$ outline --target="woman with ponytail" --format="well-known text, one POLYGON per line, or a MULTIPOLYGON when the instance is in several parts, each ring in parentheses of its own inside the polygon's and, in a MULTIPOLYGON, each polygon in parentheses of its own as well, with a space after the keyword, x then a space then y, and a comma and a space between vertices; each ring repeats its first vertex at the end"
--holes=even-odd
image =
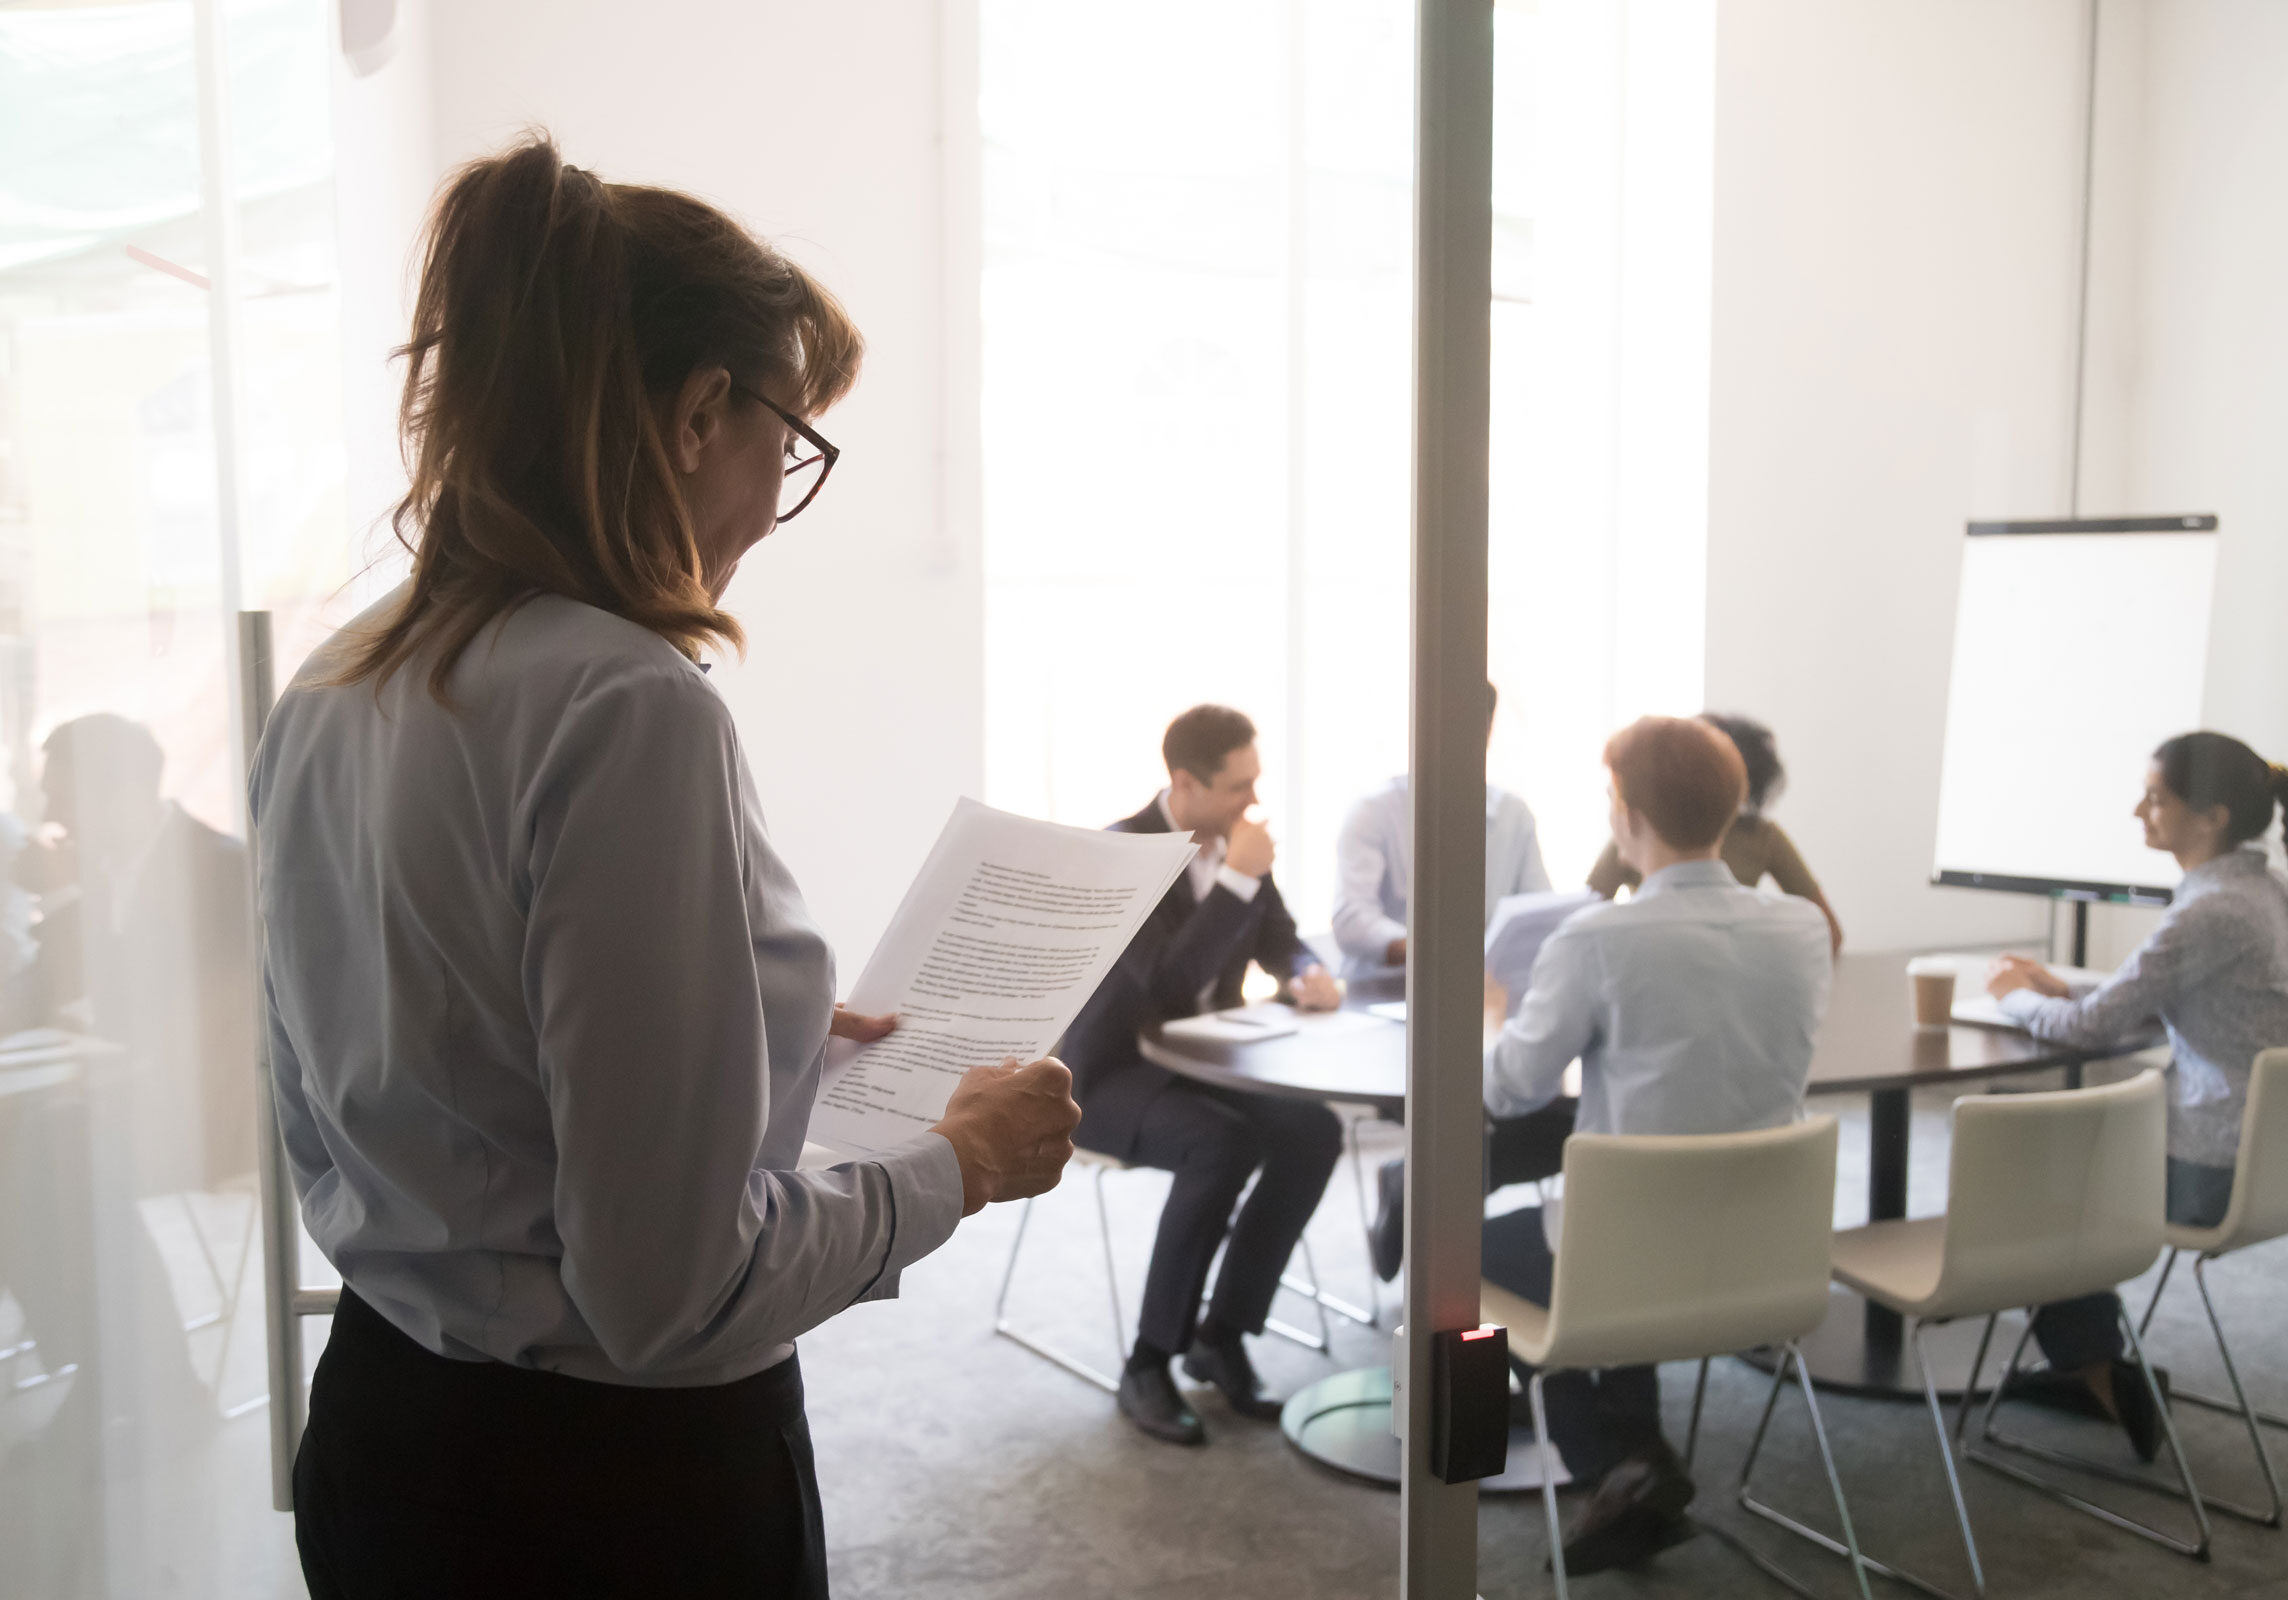
MULTIPOLYGON (((2171 1222, 2214 1227, 2228 1209, 2251 1070, 2260 1051, 2288 1043, 2288 880, 2269 865, 2264 841, 2277 812, 2288 808, 2288 773, 2236 739, 2205 730, 2172 737, 2156 748, 2135 814, 2144 825, 2147 846, 2173 854, 2185 874, 2157 928, 2110 978, 2081 994, 2036 962, 2008 956, 1997 965, 1988 985, 2008 1015, 2039 1037, 2102 1050, 2160 1022, 2172 1045, 2166 1203, 2171 1222)), ((2118 1297, 2107 1293, 2042 1308, 2034 1327, 2051 1369, 2025 1384, 2026 1397, 2117 1419, 2144 1460, 2153 1460, 2160 1438, 2159 1420, 2135 1367, 2122 1361, 2118 1297)))
POLYGON ((714 208, 678 192, 603 182, 536 136, 453 177, 430 223, 401 413, 412 479, 395 524, 414 561, 409 581, 320 650, 278 702, 250 780, 266 946, 269 1073, 305 1225, 345 1280, 294 1471, 297 1536, 312 1596, 825 1595, 825 1554, 794 1339, 853 1302, 895 1294, 900 1270, 946 1241, 962 1214, 1054 1184, 1079 1116, 1060 1062, 978 1068, 936 1126, 889 1156, 819 1171, 796 1171, 829 1033, 876 1038, 895 1024, 835 1008, 832 956, 765 832, 738 732, 698 657, 742 639, 721 598, 743 554, 811 502, 837 457, 815 423, 856 379, 862 341, 840 306, 799 268, 714 208))

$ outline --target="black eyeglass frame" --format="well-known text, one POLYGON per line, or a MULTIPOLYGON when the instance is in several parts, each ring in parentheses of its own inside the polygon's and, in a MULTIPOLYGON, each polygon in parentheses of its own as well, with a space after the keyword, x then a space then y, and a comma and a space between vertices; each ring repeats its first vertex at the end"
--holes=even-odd
POLYGON ((839 457, 839 449, 806 423, 757 391, 735 383, 732 391, 763 405, 786 424, 788 428, 819 452, 816 456, 788 463, 789 472, 808 466, 814 459, 823 463, 817 480, 791 509, 782 509, 775 520, 781 524, 794 518, 814 501, 830 475, 839 457))

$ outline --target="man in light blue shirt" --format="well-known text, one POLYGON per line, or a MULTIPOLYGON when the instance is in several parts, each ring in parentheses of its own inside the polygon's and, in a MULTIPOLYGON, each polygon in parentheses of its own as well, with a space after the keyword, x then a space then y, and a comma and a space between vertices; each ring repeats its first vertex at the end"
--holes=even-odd
MULTIPOLYGON (((1411 798, 1408 778, 1400 775, 1360 800, 1349 813, 1337 842, 1338 889, 1333 917, 1333 932, 1344 957, 1344 976, 1356 978, 1404 968, 1411 885, 1411 798)), ((1486 787, 1486 919, 1489 924, 1502 898, 1513 894, 1548 891, 1552 886, 1539 849, 1535 819, 1522 799, 1490 783, 1486 787)), ((1497 691, 1487 684, 1487 732, 1489 740, 1497 691)))
MULTIPOLYGON (((1645 882, 1630 900, 1577 912, 1543 945, 1524 1001, 1486 1054, 1484 1096, 1489 1116, 1516 1117, 1551 1102, 1570 1063, 1583 1065, 1577 1129, 1601 1133, 1678 1135, 1738 1132, 1782 1125, 1797 1118, 1832 977, 1827 922, 1812 902, 1742 887, 1717 855, 1746 787, 1741 758, 1723 734, 1696 720, 1645 717, 1608 743, 1613 839, 1645 882)), ((1575 1480, 1596 1490, 1566 1544, 1566 1565, 1574 1574, 1636 1563, 1689 1534, 1690 1478, 1660 1433, 1656 1368, 1646 1366, 1550 1375, 1544 1387, 1550 1433, 1575 1480)), ((1538 1208, 1527 1208, 1488 1221, 1484 1236, 1484 1276, 1540 1305, 1549 1304, 1555 1234, 1538 1208)))

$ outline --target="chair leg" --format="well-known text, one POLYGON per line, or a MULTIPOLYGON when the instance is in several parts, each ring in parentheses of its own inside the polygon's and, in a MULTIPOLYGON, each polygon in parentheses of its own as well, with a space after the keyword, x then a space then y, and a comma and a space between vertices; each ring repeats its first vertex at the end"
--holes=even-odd
MULTIPOLYGON (((2205 1282, 2205 1267, 2210 1257, 2198 1256, 2194 1264, 2194 1277, 2234 1398, 2233 1407, 2243 1419, 2269 1494, 2269 1513, 2263 1514, 2222 1501, 2211 1501, 2221 1510, 2277 1529, 2283 1523, 2283 1500, 2279 1481, 2259 1424, 2261 1419, 2278 1423, 2278 1419, 2265 1418, 2250 1404, 2228 1346, 2225 1333, 2205 1282)), ((2203 1397, 2180 1396, 2221 1411, 2229 1408, 2203 1397)))
MULTIPOLYGON (((1972 1576, 1974 1592, 1981 1597, 1985 1594, 1985 1580, 1955 1460, 1924 1339, 1926 1325, 1917 1320, 1912 1336, 1928 1407, 1972 1576)), ((1964 1406, 1966 1413, 1976 1389, 1978 1371, 1974 1368, 1965 1391, 1964 1406)), ((1981 1344, 1981 1357, 1992 1332, 1993 1322, 1991 1318, 1981 1344)))
POLYGON ((1683 1458, 1687 1469, 1693 1464, 1700 1427, 1711 1359, 1704 1356, 1699 1363, 1683 1458))
POLYGON ((1361 1326, 1377 1327, 1379 1310, 1371 1311, 1356 1306, 1327 1291, 1319 1280, 1306 1237, 1298 1243, 1304 1259, 1304 1273, 1299 1275, 1291 1271, 1282 1273, 1281 1287, 1311 1300, 1318 1311, 1322 1344, 1310 1345, 1307 1339, 1299 1341, 1313 1348, 1323 1348, 1329 1331, 1325 1313, 1331 1312, 1361 1326))
MULTIPOLYGON (((1741 1472, 1736 1499, 1743 1510, 1851 1562, 1863 1600, 1870 1597, 1865 1575, 1871 1573, 1909 1586, 1937 1600, 1957 1600, 1952 1594, 1911 1573, 1883 1563, 1860 1549, 1800 1347, 1789 1345, 1775 1365, 1771 1389, 1741 1472), (1752 1476, 1791 1363, 1810 1407, 1813 1427, 1846 1537, 1840 1541, 1753 1497, 1752 1476)), ((1915 1331, 1916 1356, 1925 1373, 1925 1394, 1970 1563, 1975 1595, 1985 1596, 1984 1577, 1953 1465, 1951 1443, 1923 1353, 1920 1324, 1915 1331)), ((1795 1579, 1725 1530, 1704 1522, 1700 1524, 1723 1539, 1777 1581, 1800 1595, 1809 1592, 1795 1579)))
POLYGON ((1105 1167, 1097 1166, 1094 1175, 1095 1205, 1103 1251, 1110 1309, 1113 1347, 1124 1364, 1128 1355, 1125 1319, 1120 1301, 1115 1256, 1104 1191, 1105 1167))
POLYGON ((2118 1319, 2159 1416, 2179 1481, 2175 1486, 2074 1452, 2059 1450, 2002 1434, 1994 1425, 2002 1394, 2017 1371, 2032 1325, 2018 1342, 1985 1408, 1979 1439, 1964 1450, 1965 1457, 2113 1526, 2205 1563, 2209 1559, 2210 1529, 2204 1502, 2182 1450, 2170 1406, 2145 1358, 2136 1323, 2123 1308, 2118 1319), (2198 1537, 2190 1542, 2073 1493, 2060 1483, 1997 1456, 1984 1447, 1989 1445, 2154 1493, 2174 1496, 2190 1503, 2198 1537))
POLYGON ((1568 1600, 1568 1582, 1563 1550, 1563 1539, 1555 1489, 1556 1463, 1549 1436, 1543 1388, 1546 1374, 1537 1369, 1528 1384, 1528 1395, 1534 1424, 1542 1493, 1549 1543, 1549 1558, 1554 1580, 1556 1600, 1568 1600))
POLYGON ((1358 1130, 1366 1119, 1354 1116, 1345 1122, 1345 1138, 1363 1244, 1365 1248, 1368 1317, 1364 1325, 1378 1329, 1381 1308, 1380 1283, 1373 1264, 1373 1216, 1369 1201, 1363 1149, 1358 1130))
MULTIPOLYGON (((1865 1576, 1869 1570, 1888 1571, 1867 1560, 1858 1547, 1855 1529, 1799 1348, 1791 1341, 1781 1349, 1770 1390, 1738 1486, 1739 1503, 1758 1515, 1851 1560, 1860 1600, 1872 1600, 1865 1576), (1815 1438, 1843 1526, 1845 1544, 1837 1542, 1752 1500, 1751 1475, 1792 1363, 1805 1396, 1815 1438)), ((1695 1516, 1694 1525, 1718 1538, 1778 1584, 1806 1600, 1822 1600, 1818 1594, 1728 1528, 1695 1516)), ((1704 1358, 1696 1391, 1692 1432, 1688 1434, 1688 1465, 1708 1363, 1704 1358)))
POLYGON ((2180 1252, 2176 1247, 2170 1247, 2164 1259, 2162 1270, 2139 1324, 2140 1337, 2145 1336, 2169 1281, 2180 1252))
MULTIPOLYGON (((1018 1327, 1006 1314, 1006 1305, 1037 1196, 1027 1198, 1024 1203, 995 1306, 995 1333, 1108 1393, 1118 1394, 1118 1378, 1107 1376, 1093 1366, 1018 1327)), ((1115 1346, 1125 1361, 1126 1353, 1110 1237, 1102 1189, 1103 1167, 1096 1168, 1096 1200, 1114 1320, 1115 1346)))
POLYGON ((1298 1242, 1298 1250, 1303 1262, 1303 1275, 1299 1277, 1292 1272, 1282 1273, 1280 1286, 1306 1299, 1312 1305, 1320 1331, 1315 1335, 1275 1317, 1265 1317, 1264 1332, 1285 1338, 1306 1348, 1331 1356, 1331 1332, 1326 1317, 1324 1298, 1306 1238, 1298 1242))
POLYGON ((1818 1405, 1816 1394, 1799 1345, 1792 1341, 1786 1349, 1794 1363, 1798 1385, 1804 1397, 1813 1432, 1844 1534, 1861 1600, 1871 1600, 1865 1557, 1860 1548, 1847 1500, 1818 1405))

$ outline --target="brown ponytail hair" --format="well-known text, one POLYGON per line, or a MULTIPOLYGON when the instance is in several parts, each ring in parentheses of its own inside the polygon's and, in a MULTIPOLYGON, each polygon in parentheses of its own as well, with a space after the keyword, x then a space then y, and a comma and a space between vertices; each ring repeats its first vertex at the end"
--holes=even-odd
POLYGON ((2221 806, 2228 811, 2227 838, 2233 847, 2261 838, 2270 827, 2277 808, 2288 809, 2288 769, 2267 762, 2242 741, 2220 733, 2203 731, 2177 735, 2163 742, 2152 755, 2168 790, 2198 812, 2221 806))
POLYGON ((406 601, 385 626, 355 644, 336 682, 382 681, 435 643, 427 686, 440 699, 456 661, 487 624, 540 594, 562 595, 634 621, 691 655, 709 639, 743 647, 741 628, 707 593, 696 536, 655 408, 697 369, 722 366, 738 385, 776 394, 799 416, 816 417, 855 381, 863 342, 841 306, 806 273, 711 205, 669 189, 609 183, 564 162, 546 133, 533 133, 509 150, 464 166, 444 188, 429 222, 400 416, 411 482, 391 521, 415 563, 406 601))

